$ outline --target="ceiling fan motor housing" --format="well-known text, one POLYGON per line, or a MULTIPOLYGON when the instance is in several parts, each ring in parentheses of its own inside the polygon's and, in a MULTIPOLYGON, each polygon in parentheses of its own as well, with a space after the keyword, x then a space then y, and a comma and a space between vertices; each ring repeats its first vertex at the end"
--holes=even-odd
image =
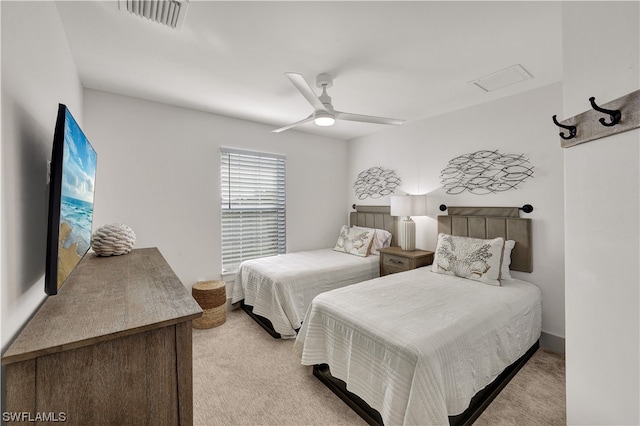
POLYGON ((326 73, 322 73, 316 76, 316 84, 318 88, 322 88, 324 87, 328 88, 332 87, 333 83, 333 79, 332 76, 326 73))

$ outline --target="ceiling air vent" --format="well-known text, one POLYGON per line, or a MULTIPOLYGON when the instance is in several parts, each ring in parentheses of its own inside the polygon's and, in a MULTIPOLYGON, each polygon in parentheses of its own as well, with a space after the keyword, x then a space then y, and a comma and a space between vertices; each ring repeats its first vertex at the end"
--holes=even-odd
POLYGON ((186 14, 188 0, 118 0, 120 10, 126 10, 132 14, 169 27, 175 29, 180 30, 186 14))
POLYGON ((469 82, 470 83, 475 85, 488 92, 513 84, 518 83, 533 78, 521 65, 515 65, 502 70, 469 82))

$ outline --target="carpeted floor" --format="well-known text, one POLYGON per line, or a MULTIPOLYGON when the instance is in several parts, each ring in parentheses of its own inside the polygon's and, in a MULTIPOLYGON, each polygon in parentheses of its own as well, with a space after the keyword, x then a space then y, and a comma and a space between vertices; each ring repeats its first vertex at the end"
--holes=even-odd
MULTIPOLYGON (((313 376, 310 367, 303 366, 292 350, 293 340, 276 340, 269 335, 245 313, 238 309, 228 313, 227 323, 212 329, 193 331, 194 425, 210 426, 219 425, 367 425, 364 421, 313 376)), ((564 359, 560 356, 540 349, 494 401, 474 425, 565 425, 565 404, 564 359)))

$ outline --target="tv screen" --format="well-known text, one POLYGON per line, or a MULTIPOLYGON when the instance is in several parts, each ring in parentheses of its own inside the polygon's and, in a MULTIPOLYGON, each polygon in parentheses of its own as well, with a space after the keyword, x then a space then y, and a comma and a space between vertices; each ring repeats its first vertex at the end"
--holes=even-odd
POLYGON ((56 295, 74 269, 90 248, 93 217, 94 189, 97 154, 66 106, 59 103, 57 119, 54 134, 50 171, 47 252, 45 278, 45 292, 49 295, 56 295))

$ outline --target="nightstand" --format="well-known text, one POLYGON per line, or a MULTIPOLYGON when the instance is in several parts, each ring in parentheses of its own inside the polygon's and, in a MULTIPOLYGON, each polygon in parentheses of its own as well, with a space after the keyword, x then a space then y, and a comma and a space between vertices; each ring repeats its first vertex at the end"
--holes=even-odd
POLYGON ((383 276, 399 272, 407 271, 432 264, 435 252, 422 250, 404 251, 398 246, 391 247, 378 249, 380 253, 380 276, 383 276))

